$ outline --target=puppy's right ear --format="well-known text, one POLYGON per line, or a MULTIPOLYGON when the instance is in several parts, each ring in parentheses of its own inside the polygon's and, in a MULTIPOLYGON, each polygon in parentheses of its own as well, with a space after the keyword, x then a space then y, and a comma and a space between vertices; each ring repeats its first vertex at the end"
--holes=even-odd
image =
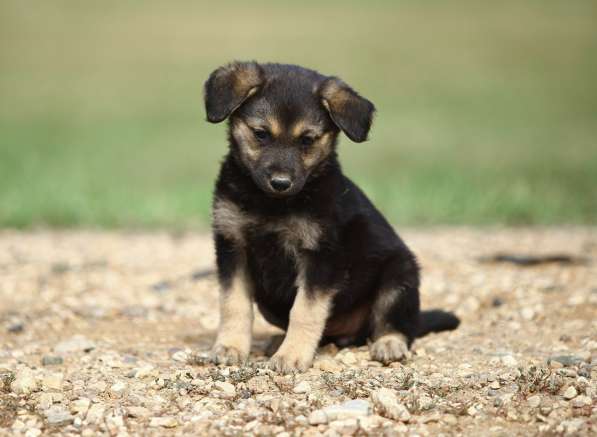
POLYGON ((234 62, 214 70, 206 82, 204 88, 204 95, 207 118, 208 122, 218 123, 224 120, 241 105, 249 97, 255 93, 264 82, 264 76, 263 71, 257 62, 234 62))

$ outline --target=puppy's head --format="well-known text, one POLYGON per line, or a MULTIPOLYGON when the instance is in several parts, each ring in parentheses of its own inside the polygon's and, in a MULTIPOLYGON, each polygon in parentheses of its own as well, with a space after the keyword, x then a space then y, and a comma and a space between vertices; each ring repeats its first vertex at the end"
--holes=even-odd
POLYGON ((253 62, 236 62, 217 69, 210 76, 205 85, 205 102, 208 122, 218 123, 228 118, 232 151, 251 175, 255 183, 267 194, 278 197, 287 197, 299 193, 315 170, 323 166, 334 150, 338 133, 341 129, 352 141, 361 142, 366 140, 371 124, 374 111, 373 104, 358 94, 338 78, 324 76, 314 71, 291 65, 271 64, 260 64, 253 62))

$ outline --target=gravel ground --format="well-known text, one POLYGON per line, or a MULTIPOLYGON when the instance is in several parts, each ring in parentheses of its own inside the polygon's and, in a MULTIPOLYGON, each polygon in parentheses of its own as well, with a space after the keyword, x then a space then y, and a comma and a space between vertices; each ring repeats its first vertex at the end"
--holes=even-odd
POLYGON ((462 319, 462 326, 454 332, 431 335, 416 341, 411 361, 386 367, 369 360, 368 348, 320 349, 314 368, 303 374, 281 376, 267 369, 264 352, 270 336, 278 332, 259 318, 256 323, 254 346, 250 364, 245 367, 218 367, 204 363, 202 353, 210 348, 217 324, 217 290, 212 273, 213 251, 208 234, 73 232, 0 232, 0 428, 4 434, 35 436, 54 433, 91 435, 162 434, 259 435, 412 435, 461 434, 468 435, 595 434, 597 424, 597 228, 486 230, 450 228, 405 231, 403 236, 419 256, 424 269, 422 294, 423 306, 454 310, 462 319), (499 252, 540 255, 559 252, 584 257, 584 262, 523 266, 479 260, 499 252))

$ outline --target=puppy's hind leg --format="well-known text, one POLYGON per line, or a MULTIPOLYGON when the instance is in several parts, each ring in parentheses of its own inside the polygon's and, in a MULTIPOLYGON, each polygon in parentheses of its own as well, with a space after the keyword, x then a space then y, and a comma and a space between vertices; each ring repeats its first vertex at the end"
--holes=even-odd
POLYGON ((409 253, 406 255, 398 256, 389 260, 384 267, 380 283, 380 287, 372 308, 371 326, 372 342, 370 346, 371 359, 387 364, 409 358, 409 348, 417 334, 420 308, 418 286, 419 288, 419 269, 413 256, 409 253))

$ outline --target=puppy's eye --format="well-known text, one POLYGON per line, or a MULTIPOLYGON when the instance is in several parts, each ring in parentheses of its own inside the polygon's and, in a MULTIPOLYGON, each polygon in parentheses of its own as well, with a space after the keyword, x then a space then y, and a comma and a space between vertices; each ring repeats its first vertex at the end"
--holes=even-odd
POLYGON ((307 135, 302 135, 299 139, 300 144, 307 147, 312 145, 315 141, 316 140, 312 137, 307 135))
POLYGON ((268 139, 270 135, 268 131, 264 129, 253 129, 253 132, 256 138, 260 140, 266 140, 268 139))

